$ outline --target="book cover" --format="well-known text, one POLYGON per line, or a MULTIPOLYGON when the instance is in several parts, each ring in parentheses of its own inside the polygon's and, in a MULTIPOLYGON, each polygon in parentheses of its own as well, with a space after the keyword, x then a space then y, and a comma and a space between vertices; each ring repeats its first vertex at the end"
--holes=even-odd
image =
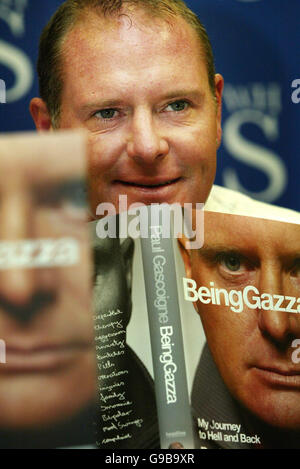
MULTIPOLYGON (((299 344, 300 306, 299 258, 300 240, 300 224, 288 223, 257 218, 205 212, 204 246, 194 251, 185 249, 183 240, 181 246, 187 274, 183 279, 184 301, 194 305, 195 311, 199 317, 205 334, 205 342, 194 374, 191 395, 191 403, 198 434, 200 447, 234 449, 299 448, 300 384, 299 344)), ((190 340, 196 341, 196 336, 190 336, 190 340)))
MULTIPOLYGON (((185 399, 189 402, 186 417, 191 414, 195 449, 234 449, 299 448, 300 410, 300 315, 300 227, 298 214, 288 222, 213 212, 204 212, 204 242, 202 247, 190 250, 184 237, 178 240, 160 240, 157 231, 148 239, 136 239, 132 275, 132 305, 126 327, 126 343, 131 352, 130 361, 132 369, 143 367, 143 377, 147 376, 148 392, 139 383, 138 374, 129 389, 131 406, 144 410, 138 426, 136 420, 128 419, 127 435, 122 442, 121 448, 171 448, 170 442, 164 441, 164 428, 168 428, 168 435, 179 430, 176 410, 171 421, 161 408, 166 390, 165 381, 157 377, 157 370, 161 365, 161 338, 158 327, 153 327, 153 312, 149 306, 154 300, 150 278, 154 256, 166 248, 160 243, 175 244, 175 261, 183 345, 183 356, 187 382, 185 399), (137 433, 148 437, 142 442, 134 437, 137 433), (153 420, 153 397, 156 403, 156 414, 153 420)), ((184 448, 179 436, 174 442, 184 448)), ((173 267, 170 277, 174 287, 173 267)), ((118 431, 125 423, 116 424, 118 431)), ((105 429, 104 434, 109 435, 109 430, 105 429)), ((181 345, 178 349, 182 355, 181 345)))
POLYGON ((68 132, 43 135, 29 134, 1 135, 0 141, 0 367, 0 448, 37 448, 78 447, 95 443, 94 418, 96 398, 96 368, 91 298, 92 294, 92 267, 91 246, 87 224, 85 178, 85 138, 78 133, 68 132))

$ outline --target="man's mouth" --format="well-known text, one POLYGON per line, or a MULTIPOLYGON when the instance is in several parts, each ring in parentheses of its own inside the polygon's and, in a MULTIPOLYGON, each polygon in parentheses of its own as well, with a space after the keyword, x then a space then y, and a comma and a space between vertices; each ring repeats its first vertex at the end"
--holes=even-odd
POLYGON ((6 373, 25 373, 53 371, 68 366, 71 364, 90 348, 90 344, 77 343, 72 344, 62 345, 49 345, 27 348, 6 346, 6 363, 1 367, 1 372, 6 373))
POLYGON ((300 370, 290 369, 285 369, 270 367, 253 367, 258 377, 269 384, 276 387, 289 388, 295 388, 300 389, 300 370))
POLYGON ((171 204, 177 202, 182 202, 181 198, 184 185, 182 185, 184 178, 180 176, 180 177, 165 176, 155 177, 143 176, 145 177, 134 177, 130 180, 129 178, 115 179, 113 182, 113 187, 116 193, 128 196, 129 200, 128 201, 129 204, 136 203, 140 203, 148 205, 153 203, 158 204, 166 203, 171 204))
POLYGON ((121 184, 130 187, 134 187, 143 189, 147 190, 147 189, 151 190, 169 186, 173 185, 177 183, 181 180, 181 177, 178 177, 178 178, 160 181, 141 181, 135 182, 131 181, 117 180, 113 181, 117 184, 121 184))

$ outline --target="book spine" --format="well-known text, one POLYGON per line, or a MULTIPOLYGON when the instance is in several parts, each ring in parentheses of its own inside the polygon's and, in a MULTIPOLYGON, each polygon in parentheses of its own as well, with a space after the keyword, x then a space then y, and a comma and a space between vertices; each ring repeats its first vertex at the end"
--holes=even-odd
MULTIPOLYGON (((149 220, 148 225, 149 229, 147 238, 141 238, 141 245, 147 304, 154 374, 161 447, 163 449, 184 447, 190 449, 194 448, 193 425, 187 383, 183 340, 177 287, 172 235, 167 238, 162 237, 163 231, 161 223, 151 226, 150 206, 143 219, 143 211, 140 218, 142 224, 149 220)), ((156 210, 160 210, 158 205, 156 210)), ((159 215, 154 218, 159 219, 159 215)))

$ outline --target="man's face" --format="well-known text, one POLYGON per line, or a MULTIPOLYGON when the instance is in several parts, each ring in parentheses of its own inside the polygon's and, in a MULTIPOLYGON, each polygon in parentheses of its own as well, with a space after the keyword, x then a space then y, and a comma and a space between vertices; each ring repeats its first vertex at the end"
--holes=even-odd
MULTIPOLYGON (((228 306, 224 306, 224 299, 222 295, 221 305, 204 304, 199 300, 197 306, 204 328, 209 346, 222 377, 233 396, 248 410, 266 423, 283 428, 300 429, 300 364, 293 363, 292 356, 292 341, 300 337, 300 314, 274 310, 266 296, 264 306, 269 309, 250 308, 244 304, 242 312, 236 313, 228 306)), ((198 287, 205 286, 209 288, 220 289, 241 291, 249 284, 259 290, 259 294, 280 295, 300 298, 300 226, 258 219, 210 213, 205 213, 205 239, 203 248, 190 252, 190 258, 186 260, 188 275, 196 281, 198 287)), ((252 298, 255 293, 249 293, 250 302, 255 302, 252 298)), ((285 301, 281 306, 286 307, 289 301, 285 301)))
POLYGON ((27 428, 42 427, 64 421, 89 405, 94 400, 96 385, 96 371, 91 303, 91 279, 89 243, 81 190, 83 183, 83 164, 78 157, 76 146, 81 144, 75 137, 73 152, 68 153, 62 140, 40 142, 39 149, 42 154, 37 155, 37 139, 12 140, 12 151, 5 154, 5 144, 1 143, 2 148, 0 166, 0 338, 6 342, 6 363, 0 363, 0 428, 27 428), (7 251, 1 249, 4 242, 19 243, 15 265, 7 265, 13 258, 4 256, 7 251), (66 252, 59 251, 58 245, 54 246, 59 240, 64 241, 66 250, 71 239, 75 250, 68 262, 63 260, 66 252), (43 243, 31 250, 28 243, 38 241, 43 243), (33 261, 40 264, 34 268, 29 264, 33 261), (68 154, 72 162, 68 161, 68 154))
POLYGON ((91 145, 90 166, 91 204, 94 216, 98 203, 110 202, 118 206, 118 195, 123 194, 128 195, 128 204, 135 202, 149 203, 160 202, 204 202, 209 194, 215 176, 216 162, 216 151, 220 141, 221 97, 223 82, 221 75, 216 76, 216 88, 217 106, 210 88, 205 62, 195 32, 180 17, 168 25, 165 21, 150 19, 137 13, 128 18, 125 14, 116 20, 102 19, 91 13, 67 35, 63 48, 63 89, 61 105, 60 128, 83 127, 89 131, 91 145))

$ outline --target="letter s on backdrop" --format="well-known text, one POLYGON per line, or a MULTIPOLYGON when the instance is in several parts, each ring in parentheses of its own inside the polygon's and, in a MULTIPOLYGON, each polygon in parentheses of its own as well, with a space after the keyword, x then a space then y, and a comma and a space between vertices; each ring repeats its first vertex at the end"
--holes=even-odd
POLYGON ((20 99, 26 95, 30 89, 33 83, 33 68, 29 58, 27 56, 22 50, 7 42, 0 39, 0 63, 7 67, 11 70, 15 77, 15 81, 14 85, 10 88, 6 90, 6 101, 9 103, 14 102, 20 99))
POLYGON ((271 150, 248 140, 241 134, 241 126, 248 124, 253 124, 259 127, 269 141, 273 141, 277 139, 279 135, 278 124, 278 118, 264 113, 260 110, 248 108, 240 110, 233 113, 226 121, 224 127, 224 145, 226 149, 232 157, 239 161, 264 172, 269 179, 269 183, 265 190, 257 192, 251 191, 242 186, 238 179, 237 171, 233 168, 225 168, 223 174, 225 186, 233 190, 237 190, 250 196, 268 202, 273 202, 282 195, 287 185, 287 170, 280 156, 271 150))

